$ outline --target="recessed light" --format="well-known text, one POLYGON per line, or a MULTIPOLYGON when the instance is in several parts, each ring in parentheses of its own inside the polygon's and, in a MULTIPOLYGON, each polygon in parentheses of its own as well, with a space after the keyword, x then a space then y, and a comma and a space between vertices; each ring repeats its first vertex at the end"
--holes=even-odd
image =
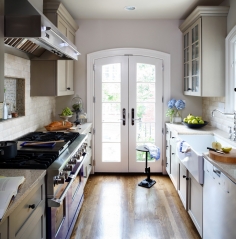
POLYGON ((136 9, 135 6, 125 6, 125 8, 124 9, 128 11, 132 11, 136 9))

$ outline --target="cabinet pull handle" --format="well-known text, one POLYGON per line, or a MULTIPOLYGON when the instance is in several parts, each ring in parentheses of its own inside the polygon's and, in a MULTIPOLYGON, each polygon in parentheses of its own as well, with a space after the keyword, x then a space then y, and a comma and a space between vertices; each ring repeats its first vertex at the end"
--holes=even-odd
POLYGON ((193 89, 189 88, 186 90, 189 91, 193 89))
POLYGON ((186 178, 185 174, 184 176, 183 174, 183 178, 186 178))
POLYGON ((166 167, 168 165, 167 161, 166 163, 166 167))
POLYGON ((167 150, 168 146, 168 144, 166 147, 167 150))
POLYGON ((68 87, 67 90, 70 90, 70 87, 68 87))
POLYGON ((31 204, 33 205, 29 205, 28 208, 35 209, 35 204, 31 204))
POLYGON ((186 180, 189 180, 191 178, 186 177, 186 180))

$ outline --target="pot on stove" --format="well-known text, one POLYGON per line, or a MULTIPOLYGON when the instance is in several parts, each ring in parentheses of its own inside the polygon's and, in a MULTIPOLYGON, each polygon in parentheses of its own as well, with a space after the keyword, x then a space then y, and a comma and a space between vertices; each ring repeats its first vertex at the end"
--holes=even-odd
POLYGON ((17 154, 17 141, 0 141, 0 160, 5 159, 3 160, 14 158, 17 154))

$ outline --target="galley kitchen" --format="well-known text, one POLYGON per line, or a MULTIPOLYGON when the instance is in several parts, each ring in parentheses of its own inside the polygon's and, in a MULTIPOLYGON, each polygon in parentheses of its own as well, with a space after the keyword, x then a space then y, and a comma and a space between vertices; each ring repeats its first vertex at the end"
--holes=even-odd
POLYGON ((95 1, 49 0, 0 0, 1 25, 0 52, 0 238, 9 239, 97 239, 178 238, 231 239, 236 238, 236 209, 235 205, 236 187, 236 130, 235 82, 236 2, 232 0, 214 0, 151 1, 147 3, 122 1, 114 2, 106 0, 95 1))

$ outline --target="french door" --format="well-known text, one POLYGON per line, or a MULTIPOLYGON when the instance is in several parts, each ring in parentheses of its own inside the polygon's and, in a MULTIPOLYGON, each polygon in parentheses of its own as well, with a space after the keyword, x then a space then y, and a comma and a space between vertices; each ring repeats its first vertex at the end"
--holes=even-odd
MULTIPOLYGON (((136 151, 136 147, 149 142, 155 144, 161 149, 162 147, 162 101, 163 89, 162 60, 156 58, 140 56, 113 56, 95 60, 94 88, 95 98, 94 110, 95 126, 95 172, 143 172, 145 168, 145 153, 136 151)), ((157 162, 149 157, 148 163, 151 168, 151 172, 162 172, 162 161, 161 157, 157 162)))

